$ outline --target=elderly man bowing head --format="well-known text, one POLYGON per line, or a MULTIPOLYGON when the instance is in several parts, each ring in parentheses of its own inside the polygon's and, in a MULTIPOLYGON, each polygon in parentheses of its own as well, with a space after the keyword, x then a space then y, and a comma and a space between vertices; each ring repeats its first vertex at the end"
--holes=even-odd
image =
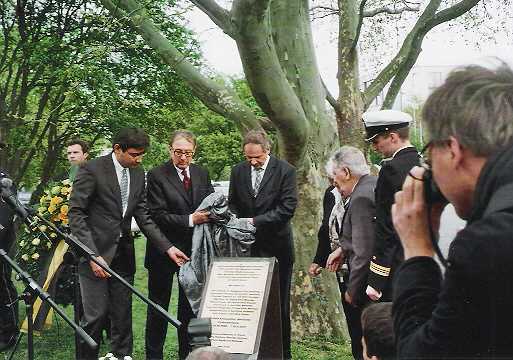
POLYGON ((327 269, 331 271, 337 271, 343 263, 347 264, 348 272, 343 275, 343 306, 351 338, 353 355, 355 359, 363 359, 361 341, 362 331, 360 322, 361 312, 368 299, 365 292, 369 270, 370 259, 373 249, 375 236, 374 227, 375 212, 374 197, 374 191, 376 184, 376 177, 369 175, 369 167, 362 152, 358 149, 350 146, 344 146, 332 155, 327 164, 327 172, 329 176, 333 177, 335 185, 344 199, 345 213, 340 227, 339 246, 327 259, 327 269))

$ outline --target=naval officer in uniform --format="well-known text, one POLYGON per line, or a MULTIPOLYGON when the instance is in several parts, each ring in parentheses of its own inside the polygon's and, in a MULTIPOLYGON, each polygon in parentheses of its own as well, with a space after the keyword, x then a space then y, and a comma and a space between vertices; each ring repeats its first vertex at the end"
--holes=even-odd
POLYGON ((391 215, 391 207, 394 202, 394 194, 400 190, 405 179, 411 168, 419 164, 420 156, 409 140, 409 125, 412 119, 410 115, 396 110, 382 110, 368 112, 363 115, 363 119, 367 136, 366 141, 372 143, 373 148, 384 157, 379 174, 375 191, 376 219, 376 231, 374 251, 370 263, 370 270, 366 292, 371 300, 391 301, 393 274, 398 265, 404 260, 403 250, 396 232, 393 226, 391 215))

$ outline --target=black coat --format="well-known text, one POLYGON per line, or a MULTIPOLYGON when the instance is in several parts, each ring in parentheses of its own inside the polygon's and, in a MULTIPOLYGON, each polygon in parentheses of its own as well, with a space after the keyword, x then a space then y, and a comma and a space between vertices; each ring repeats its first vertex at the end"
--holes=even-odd
MULTIPOLYGON (((214 192, 207 170, 192 163, 189 168, 190 177, 192 185, 190 193, 186 193, 175 167, 170 161, 148 171, 147 204, 152 217, 161 230, 173 244, 190 257, 193 228, 189 226, 189 215, 194 213, 205 197, 214 192)), ((161 252, 154 244, 147 241, 145 263, 145 267, 149 269, 153 267, 168 271, 175 271, 179 268, 174 262, 170 261, 169 257, 161 252)))
POLYGON ((326 267, 326 262, 328 257, 331 252, 331 243, 329 233, 329 221, 332 210, 335 204, 335 197, 332 192, 335 186, 329 186, 326 190, 324 194, 323 201, 323 212, 321 225, 319 228, 317 238, 318 236, 318 244, 315 256, 312 262, 321 266, 322 267, 326 267))
POLYGON ((414 257, 405 262, 397 271, 395 287, 393 312, 398 358, 420 358, 455 359, 484 358, 488 359, 513 358, 513 280, 513 147, 505 152, 488 160, 479 177, 475 191, 473 212, 465 228, 459 232, 450 247, 448 259, 451 264, 446 270, 443 281, 439 267, 431 257, 414 257))
POLYGON ((401 189, 405 179, 412 167, 419 165, 419 155, 414 147, 408 147, 399 151, 392 159, 384 161, 378 177, 375 192, 376 216, 376 230, 375 245, 372 258, 368 283, 375 289, 383 292, 383 300, 388 301, 391 299, 391 288, 393 280, 393 274, 397 266, 401 264, 404 259, 403 250, 398 237, 393 226, 391 215, 391 207, 394 202, 394 194, 401 189))
POLYGON ((251 165, 246 161, 238 164, 232 169, 230 181, 229 202, 230 209, 240 218, 253 218, 256 229, 256 240, 252 250, 253 256, 274 256, 281 262, 294 262, 294 251, 290 221, 294 213, 297 203, 297 196, 296 173, 295 168, 286 162, 271 155, 260 185, 258 195, 254 198, 251 179, 251 165))
POLYGON ((120 188, 111 154, 92 160, 81 166, 74 181, 70 199, 69 220, 72 233, 97 255, 102 257, 109 265, 117 251, 126 261, 126 269, 135 272, 135 259, 133 239, 131 235, 131 220, 134 216, 140 229, 151 242, 163 253, 172 246, 171 242, 166 238, 151 219, 146 206, 145 195, 145 176, 142 168, 134 168, 129 170, 130 176, 130 186, 128 204, 124 217, 123 215, 120 188), (120 234, 124 235, 121 242, 120 234))

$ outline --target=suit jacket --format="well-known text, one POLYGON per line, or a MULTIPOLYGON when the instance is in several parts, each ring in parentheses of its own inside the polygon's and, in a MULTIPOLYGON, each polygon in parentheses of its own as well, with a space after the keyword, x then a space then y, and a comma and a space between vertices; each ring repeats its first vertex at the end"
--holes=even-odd
POLYGON ((163 253, 172 246, 171 242, 165 237, 152 220, 146 207, 145 194, 145 176, 142 168, 129 169, 130 179, 129 199, 125 215, 123 217, 120 189, 114 165, 111 154, 92 160, 81 166, 74 182, 70 200, 69 217, 71 232, 97 255, 102 257, 109 265, 117 251, 126 261, 126 269, 135 273, 135 261, 133 241, 130 230, 132 217, 134 217, 139 227, 146 237, 163 253))
POLYGON ((251 177, 251 165, 246 161, 239 163, 232 169, 230 181, 229 196, 229 207, 240 218, 253 218, 256 229, 256 239, 251 251, 253 256, 275 257, 281 262, 294 262, 294 251, 290 221, 294 213, 297 203, 296 170, 290 164, 271 155, 259 188, 258 195, 254 198, 251 177))
POLYGON ((393 226, 391 215, 391 207, 394 202, 395 193, 401 189, 405 179, 411 168, 419 164, 419 155, 414 147, 408 147, 399 151, 392 159, 387 161, 383 164, 379 174, 375 192, 376 212, 376 240, 370 268, 369 285, 377 290, 384 291, 384 301, 391 301, 391 287, 393 272, 398 265, 403 262, 404 256, 402 246, 393 226))
MULTIPOLYGON (((189 226, 189 217, 198 207, 205 197, 214 192, 209 175, 207 170, 195 164, 189 166, 190 179, 192 184, 190 197, 184 189, 183 184, 172 162, 168 161, 148 172, 147 204, 151 215, 155 222, 170 241, 187 255, 190 256, 191 251, 193 228, 189 226)), ((154 244, 147 242, 145 262, 145 267, 149 269, 153 267, 167 271, 176 271, 179 267, 169 259, 167 255, 163 255, 154 244)))
POLYGON ((363 305, 366 301, 367 297, 365 292, 369 270, 370 258, 374 249, 375 231, 374 227, 375 217, 374 191, 376 184, 376 177, 370 175, 366 175, 361 177, 350 197, 344 216, 340 240, 341 246, 345 255, 349 270, 349 275, 347 283, 347 290, 353 300, 353 303, 358 306, 363 305))
POLYGON ((315 256, 312 262, 321 266, 322 267, 326 267, 326 262, 328 257, 331 252, 331 243, 329 233, 329 221, 332 210, 335 204, 335 197, 332 192, 335 186, 329 186, 326 190, 324 194, 323 201, 323 213, 321 225, 318 231, 318 244, 315 256))

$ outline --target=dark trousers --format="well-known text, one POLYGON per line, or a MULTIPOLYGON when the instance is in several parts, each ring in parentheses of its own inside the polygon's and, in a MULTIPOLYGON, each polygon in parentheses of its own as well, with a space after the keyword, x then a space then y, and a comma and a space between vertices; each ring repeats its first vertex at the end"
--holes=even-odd
POLYGON ((283 353, 284 359, 291 359, 291 334, 290 311, 290 296, 291 282, 293 267, 293 263, 285 261, 278 262, 279 268, 280 298, 281 304, 282 333, 282 337, 283 353))
MULTIPOLYGON (((145 337, 146 359, 151 360, 163 360, 163 349, 167 333, 168 323, 159 313, 155 312, 152 308, 148 307, 145 337)), ((148 272, 148 291, 150 299, 168 311, 171 294, 173 279, 175 273, 158 269, 150 269, 148 272)), ((178 319, 183 325, 177 330, 179 347, 179 359, 185 359, 191 350, 187 330, 190 319, 195 317, 188 301, 180 285, 179 287, 178 310, 177 308, 178 319)))
POLYGON ((339 286, 341 291, 341 296, 342 304, 345 316, 349 334, 351 339, 351 348, 354 360, 363 360, 363 350, 361 340, 362 336, 361 315, 362 311, 362 307, 353 306, 345 301, 345 295, 346 287, 344 282, 340 283, 340 278, 341 277, 337 276, 337 280, 339 281, 339 286))
MULTIPOLYGON (((79 279, 84 313, 81 321, 81 325, 88 334, 99 344, 106 319, 110 319, 111 341, 111 351, 116 357, 121 358, 132 355, 133 347, 132 320, 132 295, 131 291, 114 278, 102 279, 97 278, 93 273, 88 262, 83 262, 79 264, 79 279)), ((134 277, 133 273, 128 273, 123 265, 123 261, 115 258, 110 267, 132 285, 134 281, 134 277)), ((80 359, 89 360, 98 360, 98 349, 91 349, 85 344, 81 342, 80 359)))

